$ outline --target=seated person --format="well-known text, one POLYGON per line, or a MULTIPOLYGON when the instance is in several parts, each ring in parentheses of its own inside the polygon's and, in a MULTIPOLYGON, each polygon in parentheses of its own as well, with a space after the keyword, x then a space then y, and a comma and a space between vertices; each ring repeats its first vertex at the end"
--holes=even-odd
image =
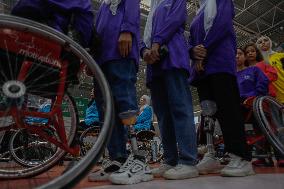
POLYGON ((80 122, 80 124, 78 130, 84 130, 92 126, 100 126, 99 115, 95 100, 94 93, 94 89, 92 89, 91 94, 91 99, 88 105, 88 108, 86 109, 84 121, 80 122))
MULTIPOLYGON (((245 65, 246 58, 245 60, 245 51, 240 48, 237 49, 237 54, 236 58, 237 62, 237 78, 239 86, 240 94, 242 102, 244 102, 247 98, 261 96, 270 94, 269 93, 268 88, 269 84, 269 80, 264 74, 262 70, 255 66, 251 66, 247 67, 245 65)), ((261 158, 251 163, 256 166, 260 165, 268 166, 272 166, 274 165, 272 160, 270 156, 268 159, 264 158, 261 158)), ((266 153, 269 148, 269 144, 265 141, 260 141, 262 142, 258 142, 258 146, 261 146, 261 149, 257 149, 256 152, 259 154, 266 153)), ((250 110, 243 106, 242 105, 242 110, 245 115, 250 111, 250 110)), ((252 124, 254 125, 256 124, 254 119, 252 117, 252 124)))
POLYGON ((140 99, 140 109, 139 114, 137 118, 136 122, 134 126, 135 131, 138 132, 142 130, 151 130, 152 123, 153 119, 153 110, 151 106, 150 105, 150 97, 146 95, 143 95, 140 99))
POLYGON ((268 94, 268 88, 269 80, 259 68, 255 66, 246 67, 245 64, 245 55, 244 51, 240 48, 238 48, 237 51, 236 59, 237 63, 237 80, 238 82, 240 95, 242 102, 248 98, 250 97, 263 96, 268 94))
MULTIPOLYGON (((50 112, 51 108, 51 104, 50 100, 40 99, 40 102, 39 100, 40 105, 38 109, 38 112, 42 112, 45 113, 50 112)), ((48 123, 48 119, 44 118, 34 117, 27 117, 26 120, 27 123, 30 124, 44 124, 48 123)))
POLYGON ((260 51, 258 49, 254 43, 250 43, 246 45, 243 50, 244 50, 246 59, 246 63, 244 63, 248 66, 255 66, 259 68, 266 76, 269 80, 269 84, 268 87, 269 91, 268 94, 273 97, 276 97, 276 89, 274 85, 274 82, 278 80, 277 70, 269 64, 265 63, 262 56, 260 51))

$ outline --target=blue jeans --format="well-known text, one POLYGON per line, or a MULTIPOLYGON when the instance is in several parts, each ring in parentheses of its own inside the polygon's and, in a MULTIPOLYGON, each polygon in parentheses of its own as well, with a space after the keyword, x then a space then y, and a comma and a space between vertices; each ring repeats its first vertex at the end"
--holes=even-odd
POLYGON ((191 94, 187 80, 188 77, 186 72, 182 69, 166 70, 160 77, 153 78, 152 82, 149 84, 154 110, 157 116, 162 139, 162 142, 164 150, 164 155, 165 163, 174 166, 177 164, 195 165, 197 162, 197 145, 193 111, 191 94))
POLYGON ((128 59, 123 59, 119 60, 115 60, 107 62, 101 66, 101 68, 109 84, 112 94, 114 100, 115 116, 115 123, 111 138, 108 144, 108 148, 111 159, 123 158, 127 157, 126 145, 127 139, 127 132, 118 115, 121 113, 129 111, 138 111, 137 101, 136 90, 135 84, 137 79, 137 67, 134 60, 128 59))

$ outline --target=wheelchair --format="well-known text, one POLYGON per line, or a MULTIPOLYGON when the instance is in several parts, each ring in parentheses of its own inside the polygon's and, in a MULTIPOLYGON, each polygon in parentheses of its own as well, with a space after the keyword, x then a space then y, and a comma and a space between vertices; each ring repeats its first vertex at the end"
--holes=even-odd
POLYGON ((95 80, 102 95, 103 107, 103 126, 93 147, 88 154, 78 162, 79 165, 62 175, 59 173, 53 176, 54 180, 41 187, 44 188, 62 188, 75 183, 79 179, 93 166, 101 155, 108 139, 113 125, 113 103, 108 84, 104 76, 99 67, 87 51, 67 36, 47 26, 26 19, 5 15, 0 15, 0 135, 1 143, 0 158, 3 154, 11 156, 6 162, 1 160, 0 167, 0 179, 14 179, 31 177, 43 173, 50 175, 49 171, 68 153, 77 157, 80 153, 80 146, 74 142, 78 120, 77 108, 73 97, 83 88, 93 88, 92 83, 89 87, 88 84, 95 80), (51 103, 51 108, 49 112, 39 112, 34 109, 35 103, 29 99, 33 97, 48 99, 51 103), (43 123, 34 123, 26 121, 28 117, 32 117, 40 119, 46 119, 47 121, 43 123), (94 78, 85 77, 85 67, 92 74, 94 78), (13 132, 6 138, 5 134, 13 132), (7 148, 7 142, 8 138, 10 141, 7 148))
POLYGON ((161 161, 163 157, 163 151, 161 141, 159 137, 157 135, 155 131, 151 130, 143 130, 136 133, 136 134, 138 145, 138 149, 145 152, 146 160, 147 163, 154 163, 161 162, 161 161))
MULTIPOLYGON (((253 148, 262 148, 256 144, 264 140, 268 140, 275 151, 276 149, 278 154, 284 155, 284 109, 283 105, 273 98, 269 96, 263 96, 259 97, 252 97, 245 100, 242 105, 242 108, 247 110, 245 117, 245 123, 246 139, 247 143, 251 150, 253 156, 258 158, 258 154, 253 153, 253 148)), ((224 148, 224 144, 222 134, 221 132, 216 132, 216 128, 215 123, 216 119, 214 115, 217 110, 216 104, 212 101, 205 101, 201 103, 202 115, 204 118, 203 123, 197 128, 198 144, 203 143, 204 145, 204 140, 206 140, 206 150, 202 150, 204 154, 206 151, 212 152, 216 152, 216 156, 222 161, 220 162, 227 163, 224 148)))

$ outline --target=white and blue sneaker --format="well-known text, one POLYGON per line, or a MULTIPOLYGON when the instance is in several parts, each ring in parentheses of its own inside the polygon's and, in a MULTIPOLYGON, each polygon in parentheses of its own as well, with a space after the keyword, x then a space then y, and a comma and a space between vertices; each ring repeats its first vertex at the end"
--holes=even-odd
POLYGON ((91 173, 88 177, 88 181, 92 182, 107 181, 109 178, 110 174, 114 172, 115 171, 119 170, 119 168, 123 165, 120 162, 116 161, 112 161, 108 159, 104 160, 103 160, 101 169, 95 171, 91 173))
POLYGON ((113 173, 109 176, 109 181, 110 181, 114 184, 128 185, 132 184, 136 184, 142 182, 150 181, 153 180, 153 176, 151 173, 151 171, 148 165, 138 159, 134 159, 134 157, 133 156, 129 156, 129 157, 127 160, 119 170, 113 173))

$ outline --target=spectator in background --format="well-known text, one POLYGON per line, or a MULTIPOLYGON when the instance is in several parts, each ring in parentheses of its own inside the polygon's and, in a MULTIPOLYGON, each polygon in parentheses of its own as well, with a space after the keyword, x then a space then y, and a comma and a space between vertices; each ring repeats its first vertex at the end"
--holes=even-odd
MULTIPOLYGON (((45 113, 50 112, 51 108, 51 100, 49 99, 40 99, 39 102, 39 107, 37 111, 40 112, 41 112, 45 113)), ((27 117, 26 120, 27 123, 32 124, 44 124, 48 123, 48 119, 44 118, 34 117, 27 117)))
POLYGON ((243 101, 250 97, 264 96, 268 94, 268 87, 269 81, 262 71, 262 70, 255 66, 254 67, 255 64, 251 62, 254 61, 255 63, 255 56, 256 54, 254 48, 251 49, 249 45, 246 51, 245 51, 240 48, 237 49, 236 62, 237 60, 237 77, 240 93, 241 101, 243 101), (246 60, 251 66, 247 67, 245 65, 246 60), (246 53, 247 55, 245 56, 245 52, 248 52, 246 53), (255 55, 250 55, 253 54, 255 55), (245 59, 248 58, 250 59, 245 59))
POLYGON ((95 89, 92 89, 90 97, 90 102, 89 100, 88 106, 85 112, 85 116, 84 121, 80 122, 80 124, 78 130, 84 130, 92 126, 99 126, 100 124, 99 114, 98 111, 95 99, 94 90, 95 89))
MULTIPOLYGON (((270 65, 276 69, 277 71, 278 76, 277 80, 273 82, 274 87, 275 85, 276 91, 276 98, 280 103, 284 104, 284 53, 279 53, 272 50, 272 42, 270 38, 266 36, 262 36, 257 40, 256 45, 257 47, 260 51, 264 59, 264 63, 270 65)), ((280 167, 284 167, 284 157, 280 155, 276 150, 275 152, 275 156, 277 160, 277 165, 280 167)), ((283 121, 282 124, 284 124, 283 121)), ((283 120, 278 120, 281 121, 283 120)))
POLYGON ((150 130, 152 125, 153 117, 153 111, 151 105, 150 107, 151 101, 150 96, 144 95, 140 98, 140 106, 139 115, 137 118, 136 122, 134 126, 135 131, 138 132, 142 130, 150 130))
MULTIPOLYGON (((240 91, 240 95, 242 102, 251 97, 263 96, 268 94, 268 88, 269 80, 259 68, 255 66, 255 60, 258 54, 256 49, 255 49, 253 43, 251 46, 250 44, 245 47, 247 54, 245 57, 245 50, 238 48, 237 50, 237 54, 236 58, 237 62, 237 77, 240 91), (245 62, 249 62, 249 67, 245 67, 245 62), (246 61, 246 57, 248 58, 246 61)), ((256 152, 258 155, 265 154, 270 151, 270 146, 268 142, 264 139, 263 141, 258 142, 256 152)), ((271 157, 267 158, 259 158, 251 163, 256 166, 274 166, 274 164, 271 157)), ((250 110, 245 107, 246 106, 241 106, 245 116, 250 110)), ((257 124, 255 119, 250 119, 255 129, 258 129, 257 124)))
MULTIPOLYGON (((190 30, 189 49, 192 61, 191 66, 191 74, 190 78, 191 84, 196 86, 199 95, 200 101, 207 100, 214 101, 217 105, 218 109, 215 115, 220 124, 224 139, 225 151, 229 153, 231 158, 230 162, 221 171, 221 176, 247 176, 255 173, 250 162, 251 158, 246 141, 243 116, 241 112, 238 85, 236 77, 236 35, 233 27, 234 7, 232 0, 200 0, 200 7, 197 13, 191 24, 190 30)), ((204 157, 198 165, 199 172, 204 174, 220 172, 220 164, 213 153, 206 153, 204 157)))
POLYGON ((273 82, 277 80, 278 76, 277 74, 277 70, 269 64, 266 64, 263 60, 262 54, 261 53, 254 43, 250 43, 245 46, 244 49, 246 61, 245 65, 248 66, 255 66, 259 68, 266 76, 268 78, 269 82, 268 88, 269 92, 268 94, 273 97, 277 96, 276 95, 276 89, 274 85, 273 86, 273 82))
MULTIPOLYGON (((276 81, 273 82, 274 87, 275 85, 276 91, 276 98, 280 103, 284 104, 284 53, 278 53, 272 50, 272 42, 270 38, 266 36, 263 36, 259 38, 256 43, 257 47, 260 51, 264 59, 264 63, 270 65, 277 70, 278 77, 276 81)), ((283 165, 284 167, 284 163, 283 161, 283 165)))

